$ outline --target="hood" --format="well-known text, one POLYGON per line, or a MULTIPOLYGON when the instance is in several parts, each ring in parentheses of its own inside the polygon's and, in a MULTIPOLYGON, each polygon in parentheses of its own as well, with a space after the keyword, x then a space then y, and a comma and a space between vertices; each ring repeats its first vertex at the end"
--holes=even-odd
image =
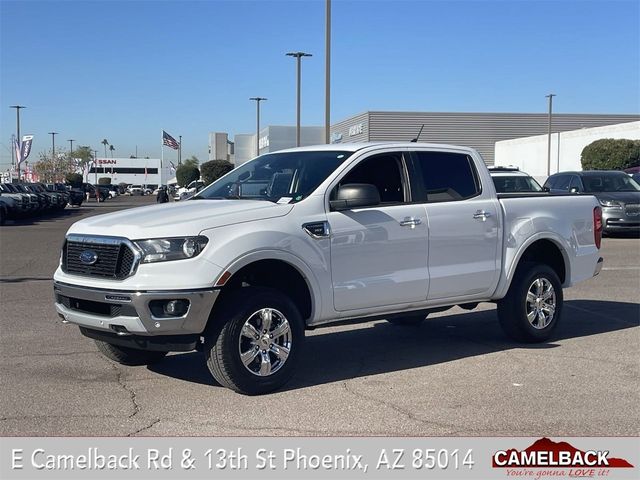
POLYGON ((190 200, 185 201, 133 208, 87 218, 73 224, 67 233, 120 236, 134 240, 139 239, 198 235, 202 230, 228 225, 283 216, 290 212, 294 205, 280 205, 265 201, 241 200, 190 200))
POLYGON ((640 203, 640 192, 596 192, 591 194, 595 196, 598 200, 609 200, 621 202, 625 204, 629 203, 636 204, 640 203))

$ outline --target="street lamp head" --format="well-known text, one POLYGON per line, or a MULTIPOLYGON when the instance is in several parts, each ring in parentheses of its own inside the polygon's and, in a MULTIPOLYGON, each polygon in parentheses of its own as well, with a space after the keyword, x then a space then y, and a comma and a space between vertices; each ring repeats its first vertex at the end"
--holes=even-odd
POLYGON ((21 109, 28 108, 25 106, 17 105, 13 105, 9 107, 12 108, 21 109))
POLYGON ((48 132, 48 134, 53 135, 55 135, 59 133, 60 132, 48 132))
POLYGON ((268 100, 267 98, 263 97, 250 97, 249 100, 256 101, 264 101, 268 100))
POLYGON ((304 52, 299 51, 297 52, 292 52, 286 53, 286 56, 297 57, 297 58, 302 57, 311 57, 312 55, 312 54, 304 52))

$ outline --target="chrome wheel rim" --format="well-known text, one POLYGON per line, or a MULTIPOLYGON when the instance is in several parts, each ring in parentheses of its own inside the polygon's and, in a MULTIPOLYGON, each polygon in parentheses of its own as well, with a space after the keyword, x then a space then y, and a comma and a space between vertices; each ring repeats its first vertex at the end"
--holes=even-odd
POLYGON ((543 276, 534 280, 531 284, 527 292, 525 304, 527 319, 531 326, 537 329, 544 329, 553 321, 556 310, 556 294, 552 283, 543 276))
POLYGON ((251 373, 257 376, 264 377, 274 374, 284 366, 290 354, 292 343, 292 334, 289 322, 280 311, 270 308, 264 308, 253 313, 245 322, 242 328, 239 340, 239 350, 240 358, 245 368, 251 373))

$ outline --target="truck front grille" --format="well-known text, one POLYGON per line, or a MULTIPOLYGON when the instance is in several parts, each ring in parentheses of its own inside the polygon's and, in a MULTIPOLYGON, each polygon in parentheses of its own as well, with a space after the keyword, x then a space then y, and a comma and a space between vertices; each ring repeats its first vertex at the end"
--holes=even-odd
POLYGON ((81 241, 67 239, 63 247, 62 260, 62 270, 66 273, 78 275, 117 279, 123 279, 133 274, 135 269, 136 257, 135 253, 126 241, 110 238, 106 240, 97 238, 89 239, 85 238, 81 241), (85 253, 85 263, 81 260, 85 253), (87 256, 92 262, 86 262, 87 256))

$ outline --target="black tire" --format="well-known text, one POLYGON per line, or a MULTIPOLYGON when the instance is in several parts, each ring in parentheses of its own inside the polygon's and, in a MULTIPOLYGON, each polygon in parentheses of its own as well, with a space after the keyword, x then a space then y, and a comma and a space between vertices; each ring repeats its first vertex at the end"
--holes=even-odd
POLYGON ((497 309, 500 324, 504 332, 511 338, 519 342, 528 343, 544 342, 550 338, 561 319, 563 303, 563 293, 561 283, 555 271, 545 264, 527 262, 519 266, 506 296, 498 302, 497 309), (549 298, 555 307, 550 322, 548 318, 550 311, 546 303, 529 303, 526 298, 530 288, 537 289, 533 282, 540 278, 543 291, 539 296, 547 296, 551 290, 544 292, 548 282, 553 288, 555 299, 549 298), (528 310, 534 317, 531 322, 527 316, 528 310), (539 308, 543 311, 540 315, 535 310, 539 308))
POLYGON ((427 316, 426 314, 422 314, 418 315, 410 315, 399 317, 394 317, 386 319, 389 323, 398 326, 418 326, 422 324, 425 320, 427 316))
MULTIPOLYGON (((220 307, 215 310, 210 321, 214 327, 208 335, 208 341, 205 350, 207 365, 212 375, 218 383, 239 393, 253 395, 268 393, 284 385, 294 373, 304 342, 304 322, 295 304, 285 295, 274 289, 259 287, 244 287, 222 299, 220 307), (284 323, 277 313, 283 315, 289 327, 289 353, 285 360, 278 364, 281 360, 268 345, 260 342, 269 342, 268 333, 257 331, 261 336, 256 342, 263 346, 255 345, 252 338, 242 334, 245 322, 263 322, 260 312, 264 309, 271 309, 276 328, 272 322, 270 332, 284 323), (273 373, 262 376, 249 370, 258 368, 265 357, 269 359, 269 365, 277 367, 273 373), (257 346, 255 355, 247 367, 243 362, 240 350, 245 347, 248 354, 252 351, 257 346)), ((284 342, 284 337, 273 338, 276 351, 280 351, 278 342, 284 342)))
POLYGON ((169 353, 165 351, 150 351, 118 346, 99 340, 94 340, 98 349, 103 355, 112 360, 121 364, 130 366, 147 365, 159 362, 169 353))

